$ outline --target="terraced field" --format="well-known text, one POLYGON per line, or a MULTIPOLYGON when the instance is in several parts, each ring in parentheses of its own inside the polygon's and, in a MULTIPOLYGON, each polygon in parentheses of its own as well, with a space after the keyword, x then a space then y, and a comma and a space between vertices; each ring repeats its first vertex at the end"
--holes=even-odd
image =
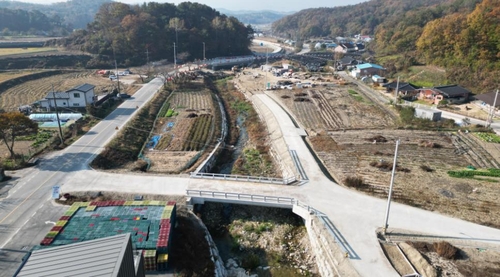
POLYGON ((104 91, 110 91, 116 84, 106 78, 95 75, 93 71, 82 71, 84 72, 62 74, 25 82, 21 84, 8 89, 0 94, 0 109, 3 109, 7 111, 17 110, 18 106, 30 104, 45 97, 47 93, 51 91, 53 86, 56 91, 64 91, 85 83, 88 83, 96 86, 95 90, 96 94, 102 93, 104 91))
POLYGON ((338 130, 368 128, 382 128, 394 126, 394 119, 373 103, 359 95, 350 95, 348 87, 341 86, 332 88, 321 88, 286 90, 282 90, 274 92, 282 99, 280 100, 289 108, 299 121, 308 131, 319 132, 323 130, 338 130))
POLYGON ((174 92, 167 101, 161 111, 156 124, 154 135, 160 136, 158 143, 153 147, 147 147, 143 155, 153 162, 149 171, 167 173, 178 173, 183 170, 199 156, 207 145, 211 142, 214 132, 215 119, 214 112, 214 104, 211 93, 207 90, 201 90, 197 91, 188 91, 174 92))
MULTIPOLYGON (((400 139, 401 143, 399 148, 397 165, 401 170, 396 173, 395 182, 395 200, 405 203, 430 210, 434 210, 471 221, 487 225, 500 227, 500 219, 490 215, 500 213, 500 206, 497 202, 498 192, 497 183, 474 179, 459 179, 448 176, 447 171, 459 169, 463 169, 473 161, 466 152, 458 151, 455 144, 457 139, 455 134, 440 132, 410 130, 351 130, 345 132, 341 131, 329 132, 329 136, 334 140, 336 147, 329 150, 317 151, 319 157, 336 180, 342 184, 347 177, 360 177, 366 185, 362 190, 383 198, 387 197, 396 139, 400 139), (378 166, 383 163, 388 164, 390 168, 378 166), (386 142, 378 142, 381 138, 385 138, 386 142)), ((468 143, 468 147, 477 147, 468 143)), ((477 154, 477 149, 471 151, 477 154)))

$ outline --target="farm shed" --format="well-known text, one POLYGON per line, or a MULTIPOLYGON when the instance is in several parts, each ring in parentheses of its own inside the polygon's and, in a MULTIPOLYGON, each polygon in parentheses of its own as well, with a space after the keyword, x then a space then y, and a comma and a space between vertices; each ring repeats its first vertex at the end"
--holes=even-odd
POLYGON ((44 249, 34 250, 22 266, 17 276, 22 277, 37 276, 93 276, 140 277, 145 276, 144 265, 144 261, 141 251, 134 251, 130 233, 126 233, 109 237, 70 244, 62 246, 52 247, 44 249))
POLYGON ((415 108, 415 116, 419 118, 423 118, 432 120, 433 121, 437 121, 441 120, 441 116, 442 112, 438 110, 435 110, 423 108, 415 108))

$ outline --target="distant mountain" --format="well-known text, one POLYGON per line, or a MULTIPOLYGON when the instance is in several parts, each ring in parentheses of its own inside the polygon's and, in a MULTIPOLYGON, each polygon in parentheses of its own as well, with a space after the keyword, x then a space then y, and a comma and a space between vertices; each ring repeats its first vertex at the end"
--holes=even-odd
POLYGON ((29 11, 38 11, 46 15, 51 18, 55 16, 59 17, 63 23, 77 29, 85 28, 88 23, 93 21, 95 15, 102 4, 113 2, 110 0, 70 0, 66 2, 61 2, 50 4, 37 4, 14 1, 4 1, 0 1, 0 8, 6 8, 12 10, 17 10, 17 9, 29 11))
POLYGON ((254 11, 249 11, 245 10, 239 11, 233 11, 221 8, 216 10, 228 16, 234 16, 240 21, 246 24, 250 24, 254 25, 261 24, 269 24, 286 16, 295 13, 293 12, 281 12, 268 10, 254 11))

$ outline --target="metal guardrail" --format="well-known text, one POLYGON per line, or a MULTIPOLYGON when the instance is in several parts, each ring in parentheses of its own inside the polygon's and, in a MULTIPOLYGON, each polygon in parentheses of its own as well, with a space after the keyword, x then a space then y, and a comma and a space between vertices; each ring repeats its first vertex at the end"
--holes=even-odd
POLYGON ((190 172, 190 178, 206 179, 227 180, 231 181, 250 182, 264 183, 273 184, 281 184, 285 185, 296 181, 296 177, 285 178, 287 179, 267 177, 256 176, 234 175, 226 174, 212 173, 190 172))
POLYGON ((217 192, 213 191, 191 190, 187 190, 186 193, 188 196, 197 197, 207 197, 217 199, 229 199, 241 201, 247 201, 263 203, 268 203, 288 205, 292 207, 296 202, 295 198, 285 197, 281 197, 260 195, 244 194, 239 193, 217 192))

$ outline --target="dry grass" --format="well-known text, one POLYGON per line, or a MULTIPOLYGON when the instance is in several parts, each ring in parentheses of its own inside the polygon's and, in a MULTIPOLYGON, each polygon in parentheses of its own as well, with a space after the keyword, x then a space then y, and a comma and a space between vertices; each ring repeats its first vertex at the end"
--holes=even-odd
MULTIPOLYGON (((0 109, 3 109, 7 111, 17 110, 18 107, 22 105, 30 104, 45 97, 51 90, 53 85, 56 91, 64 91, 85 83, 89 83, 97 87, 94 90, 96 94, 106 91, 111 91, 116 84, 106 78, 95 75, 93 71, 83 71, 78 73, 70 73, 53 76, 25 82, 19 85, 13 87, 5 91, 0 94, 0 109)), ((121 86, 126 89, 126 84, 121 86)))
POLYGON ((7 71, 5 72, 1 72, 0 75, 0 83, 19 77, 26 76, 31 74, 41 72, 39 71, 7 71))
POLYGON ((13 55, 26 54, 31 54, 35 53, 48 52, 56 51, 59 49, 55 48, 46 47, 42 48, 0 48, 0 57, 5 56, 13 55))

